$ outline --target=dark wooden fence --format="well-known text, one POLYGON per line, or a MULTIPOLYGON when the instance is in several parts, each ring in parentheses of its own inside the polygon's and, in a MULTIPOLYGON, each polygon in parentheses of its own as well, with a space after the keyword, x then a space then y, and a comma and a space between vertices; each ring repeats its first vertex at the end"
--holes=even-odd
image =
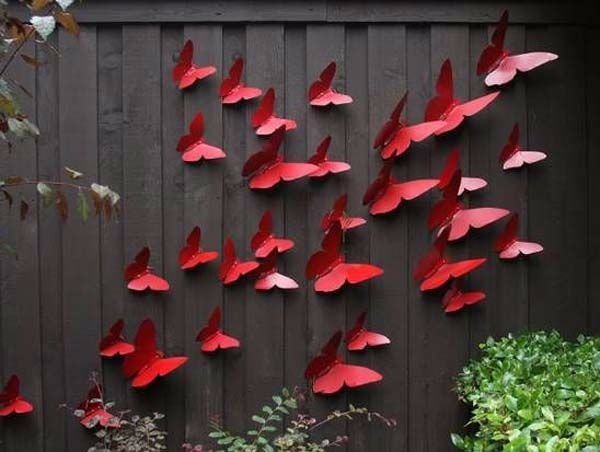
POLYGON ((1 380, 16 372, 22 376, 23 390, 37 408, 32 416, 2 420, 2 450, 85 451, 91 435, 57 406, 77 403, 87 389, 89 372, 100 370, 109 398, 139 412, 165 412, 170 451, 177 451, 183 441, 205 439, 211 415, 222 414, 228 427, 239 430, 273 391, 301 384, 304 365, 334 330, 350 325, 361 310, 369 309, 370 324, 392 337, 391 347, 352 356, 352 362, 369 364, 386 375, 382 384, 310 402, 316 414, 354 402, 397 418, 398 428, 392 432, 364 423, 352 427, 349 449, 359 451, 450 451, 449 432, 461 430, 467 413, 452 391, 453 378, 485 338, 532 328, 556 328, 571 338, 580 333, 600 333, 600 309, 594 292, 599 289, 600 167, 600 39, 592 9, 553 2, 360 2, 328 1, 258 2, 118 1, 87 0, 75 11, 83 26, 79 40, 61 32, 50 40, 61 56, 38 48, 37 57, 45 62, 36 72, 20 64, 14 70, 34 96, 23 105, 42 129, 37 143, 26 142, 0 159, 0 173, 62 179, 66 164, 122 193, 122 218, 116 222, 91 221, 85 225, 75 216, 62 226, 55 212, 36 203, 33 189, 22 193, 32 201, 32 214, 22 224, 14 213, 2 217, 2 234, 18 248, 19 258, 1 258, 1 380), (443 59, 452 58, 456 92, 463 99, 486 92, 481 80, 474 75, 476 61, 494 23, 506 5, 512 12, 507 41, 511 50, 548 50, 560 54, 560 59, 508 85, 494 104, 451 135, 416 146, 394 169, 400 179, 437 175, 450 148, 458 145, 468 174, 487 178, 490 188, 471 197, 472 203, 504 206, 521 214, 523 234, 544 244, 545 253, 523 262, 501 263, 492 252, 492 241, 499 228, 477 233, 451 250, 456 256, 487 255, 490 262, 470 278, 470 285, 488 292, 486 303, 453 317, 443 315, 437 298, 421 295, 411 276, 416 259, 431 245, 424 221, 435 195, 405 207, 390 217, 373 219, 350 237, 348 255, 384 266, 385 275, 369 284, 326 297, 317 296, 303 278, 305 262, 320 241, 319 218, 340 192, 349 192, 351 213, 366 213, 359 200, 380 167, 380 158, 370 147, 375 133, 405 90, 410 90, 407 118, 419 121, 443 59), (247 82, 276 89, 278 110, 297 120, 300 127, 287 136, 284 150, 289 159, 304 160, 327 133, 333 135, 332 155, 349 160, 352 172, 320 183, 293 183, 267 194, 250 192, 240 175, 242 163, 261 144, 248 125, 251 105, 223 108, 215 94, 222 74, 237 55, 245 56, 247 82), (216 265, 188 275, 179 270, 175 258, 187 232, 198 223, 203 229, 205 243, 218 250, 225 236, 231 236, 242 253, 249 254, 249 238, 265 208, 273 210, 277 230, 296 240, 296 248, 284 258, 286 271, 303 282, 299 291, 259 294, 247 283, 224 289, 215 277, 216 265), (142 318, 151 317, 158 326, 159 342, 168 353, 189 355, 186 367, 144 391, 130 390, 115 362, 101 362, 97 352, 98 339, 118 316, 125 318, 130 339, 142 318), (175 151, 175 142, 198 110, 205 113, 208 139, 225 147, 228 158, 216 164, 183 165, 175 151), (152 264, 173 284, 169 294, 136 296, 125 289, 121 271, 143 244, 153 248, 152 264), (307 107, 306 86, 331 59, 338 62, 338 84, 356 99, 349 107, 323 112, 307 107), (169 78, 175 55, 188 37, 196 43, 196 59, 216 65, 219 75, 181 94, 169 78), (193 339, 214 305, 223 305, 225 327, 244 341, 241 350, 205 357, 193 339), (497 156, 514 122, 520 121, 524 144, 547 151, 549 159, 531 169, 505 173, 499 167, 497 156))

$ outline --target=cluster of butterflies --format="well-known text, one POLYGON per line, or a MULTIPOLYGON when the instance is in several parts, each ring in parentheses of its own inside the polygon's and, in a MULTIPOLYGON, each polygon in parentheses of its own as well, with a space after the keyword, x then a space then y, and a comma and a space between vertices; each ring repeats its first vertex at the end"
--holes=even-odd
MULTIPOLYGON (((461 278, 483 265, 486 257, 452 261, 445 253, 447 242, 464 238, 471 228, 482 228, 510 215, 509 210, 491 207, 466 208, 460 200, 461 194, 484 188, 488 183, 480 178, 462 176, 457 149, 452 150, 438 178, 398 181, 392 176, 393 161, 407 152, 412 142, 417 142, 455 130, 465 119, 483 110, 499 96, 499 90, 466 102, 454 97, 451 62, 447 60, 442 64, 436 87, 436 95, 426 105, 424 122, 410 125, 400 118, 408 97, 403 96, 375 138, 373 147, 380 152, 384 164, 378 176, 368 188, 362 200, 372 215, 385 214, 437 187, 443 196, 432 208, 426 224, 437 236, 430 251, 418 261, 414 274, 422 292, 438 289, 452 281, 440 303, 447 314, 484 300, 485 293, 478 291, 461 291, 461 278)), ((287 131, 297 128, 295 120, 278 117, 274 112, 275 92, 269 87, 251 118, 251 124, 259 136, 268 136, 261 150, 251 156, 243 166, 242 173, 251 189, 268 189, 283 181, 287 182, 306 177, 317 178, 350 170, 350 164, 327 159, 332 137, 326 137, 308 162, 286 162, 279 150, 287 131)), ((346 232, 367 223, 364 218, 348 216, 346 211, 347 195, 341 195, 322 219, 321 228, 324 232, 321 248, 308 259, 306 277, 313 280, 316 292, 334 292, 347 283, 357 284, 383 274, 383 269, 371 264, 346 262, 342 250, 346 232)), ((257 290, 298 288, 297 282, 277 270, 276 257, 294 247, 294 241, 274 235, 272 214, 266 211, 250 244, 256 259, 245 261, 238 258, 232 240, 226 239, 218 275, 223 284, 232 284, 247 275, 257 275, 254 285, 257 290)), ((123 371, 134 387, 142 387, 182 366, 188 357, 166 357, 156 346, 155 329, 151 320, 147 319, 140 324, 133 345, 122 337, 123 320, 117 321, 100 343, 100 354, 105 357, 124 356, 123 371)), ((344 333, 338 330, 306 367, 305 375, 315 393, 332 394, 345 386, 355 387, 379 381, 383 378, 381 374, 366 367, 347 364, 337 352, 344 333)), ((520 72, 526 72, 559 57, 543 51, 513 55, 503 46, 509 14, 505 11, 477 65, 477 75, 485 75, 486 86, 505 85, 520 72)), ((181 137, 177 145, 183 161, 194 162, 225 158, 224 150, 204 142, 204 118, 199 112, 190 125, 188 134, 181 137)), ((154 273, 149 265, 150 251, 146 246, 125 270, 126 287, 135 291, 167 291, 170 283, 154 273)), ((518 214, 513 213, 494 245, 501 260, 542 252, 541 244, 518 240, 518 214)), ((308 89, 309 105, 319 107, 352 103, 352 98, 331 88, 337 65, 332 61, 308 89)), ((219 94, 223 104, 232 104, 262 96, 262 89, 246 86, 242 81, 243 59, 237 58, 221 84, 219 94)), ((202 351, 208 353, 240 346, 240 342, 220 329, 221 312, 218 306, 196 337, 202 351)), ((173 79, 181 90, 217 72, 213 66, 200 67, 193 63, 193 43, 186 41, 173 72, 173 79)), ((499 157, 502 168, 507 170, 538 162, 546 158, 545 153, 523 149, 519 143, 519 127, 516 123, 499 157)), ((182 270, 190 270, 218 258, 218 252, 201 248, 201 229, 197 227, 192 230, 179 254, 179 265, 182 270)), ((83 425, 100 424, 119 427, 102 402, 100 386, 95 385, 79 407, 83 425)), ((346 349, 352 351, 391 343, 388 338, 365 328, 366 313, 362 313, 345 337, 346 349)), ((20 395, 18 377, 13 375, 0 395, 0 416, 31 412, 34 407, 20 395)))

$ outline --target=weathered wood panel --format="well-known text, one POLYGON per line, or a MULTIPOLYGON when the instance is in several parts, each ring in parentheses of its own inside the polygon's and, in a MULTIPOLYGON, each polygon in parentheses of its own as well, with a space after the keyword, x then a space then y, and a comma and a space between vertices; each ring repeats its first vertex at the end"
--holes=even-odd
MULTIPOLYGON (((391 347, 345 354, 348 362, 369 365, 385 374, 382 384, 330 397, 308 397, 311 414, 319 415, 352 402, 397 418, 398 426, 392 433, 363 421, 327 431, 350 434, 349 451, 449 451, 449 433, 461 428, 467 412, 451 391, 455 374, 486 337, 531 328, 556 328, 571 337, 583 331, 599 332, 594 277, 600 252, 595 231, 599 224, 594 202, 598 198, 596 132, 600 96, 595 81, 599 71, 593 53, 598 44, 598 28, 583 26, 582 12, 558 3, 512 2, 507 42, 512 50, 554 50, 562 58, 508 85, 494 104, 449 135, 416 145, 394 165, 394 175, 401 180, 437 176, 451 148, 459 147, 464 172, 488 179, 488 188, 467 198, 468 205, 496 204, 520 213, 522 234, 547 246, 544 254, 514 263, 499 262, 492 244, 503 223, 448 247, 454 257, 485 255, 490 261, 464 284, 488 292, 488 300, 468 312, 446 317, 439 306, 440 294, 422 296, 412 276, 417 259, 428 250, 434 237, 425 229, 429 207, 441 195, 436 191, 384 218, 372 218, 361 204, 362 195, 381 167, 381 159, 371 147, 375 134, 406 89, 410 90, 406 116, 411 123, 421 121, 443 59, 452 58, 456 93, 463 100, 487 92, 474 69, 500 8, 493 2, 285 2, 153 2, 129 1, 104 3, 90 0, 78 7, 83 29, 79 42, 64 34, 52 38, 62 55, 37 51, 45 63, 34 72, 22 66, 17 69, 34 95, 23 107, 41 126, 39 142, 22 144, 2 164, 2 173, 20 173, 44 179, 64 178, 62 166, 74 166, 122 194, 121 217, 115 222, 93 220, 83 225, 72 210, 68 224, 62 226, 56 213, 31 203, 31 218, 20 224, 14 212, 2 219, 3 234, 17 245, 20 259, 2 256, 0 298, 1 376, 21 373, 24 393, 37 405, 34 417, 3 420, 1 450, 84 450, 92 438, 73 418, 56 410, 60 402, 74 406, 85 394, 89 371, 100 371, 109 399, 140 412, 165 412, 169 450, 177 450, 184 441, 204 442, 212 415, 220 415, 232 431, 249 427, 248 418, 280 387, 304 386, 302 375, 306 363, 335 330, 350 327, 360 312, 367 309, 369 325, 393 338, 391 347), (287 160, 304 161, 326 135, 332 135, 331 158, 349 160, 351 172, 322 181, 298 181, 264 194, 249 191, 240 173, 244 160, 263 143, 249 126, 249 118, 258 101, 222 107, 216 94, 221 78, 238 55, 246 59, 245 81, 265 89, 275 87, 278 114, 298 121, 298 128, 287 134, 284 147, 287 160), (177 254, 191 228, 200 225, 206 248, 221 250, 224 239, 231 236, 241 257, 250 257, 250 238, 265 208, 273 212, 275 231, 293 239, 297 247, 279 258, 280 268, 300 282, 299 291, 257 294, 250 279, 224 288, 216 278, 217 261, 185 275, 177 266, 177 254), (321 245, 320 218, 344 191, 349 195, 348 213, 368 217, 368 224, 346 235, 345 246, 349 260, 368 260, 386 269, 383 277, 332 296, 318 296, 304 276, 306 259, 321 245), (145 391, 132 390, 122 377, 119 361, 99 362, 97 340, 118 317, 126 319, 126 336, 132 340, 141 319, 154 319, 158 344, 169 354, 188 354, 188 365, 145 391), (122 269, 145 244, 152 248, 152 266, 171 282, 169 294, 132 295, 123 285, 122 269), (205 115, 207 141, 225 148, 226 160, 183 165, 174 147, 198 110, 205 115), (218 74, 181 93, 173 85, 170 72, 183 41, 189 38, 196 44, 195 60, 218 67, 218 74), (354 96, 354 103, 340 108, 318 110, 307 105, 307 87, 331 59, 339 65, 334 86, 354 96), (547 151, 548 160, 526 170, 502 172, 497 157, 515 121, 521 124, 522 144, 547 151), (213 356, 202 355, 194 338, 215 306, 223 306, 223 328, 242 340, 242 348, 213 356)), ((35 200, 32 186, 22 192, 31 201, 35 200)))

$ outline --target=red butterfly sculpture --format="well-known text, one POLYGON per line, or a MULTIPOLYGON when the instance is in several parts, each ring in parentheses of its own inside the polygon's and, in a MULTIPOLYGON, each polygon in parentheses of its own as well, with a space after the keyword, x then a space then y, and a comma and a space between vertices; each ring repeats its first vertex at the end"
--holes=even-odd
POLYGON ((319 145, 314 155, 309 158, 308 163, 318 166, 318 170, 310 174, 310 178, 319 178, 325 176, 330 173, 335 174, 350 170, 351 166, 347 163, 342 161, 331 161, 327 158, 327 154, 331 141, 331 136, 327 136, 319 145))
POLYGON ((196 81, 201 80, 215 73, 216 73, 216 68, 212 66, 199 67, 192 63, 194 50, 192 41, 188 39, 180 53, 178 63, 174 68, 172 74, 174 82, 178 85, 179 89, 184 89, 194 84, 196 81))
POLYGON ((237 258, 234 245, 232 239, 227 239, 224 245, 223 255, 223 259, 218 271, 219 279, 226 285, 236 282, 241 277, 255 270, 259 265, 259 263, 252 261, 241 261, 237 258))
MULTIPOLYGON (((448 158, 439 178, 439 183, 438 187, 443 190, 449 185, 455 172, 460 169, 459 158, 459 151, 455 148, 449 152, 448 158)), ((462 177, 458 191, 458 196, 462 195, 464 191, 472 192, 478 190, 487 186, 487 182, 483 178, 466 177, 462 177)))
POLYGON ((511 132, 508 143, 503 148, 499 159, 503 169, 505 170, 522 167, 525 164, 532 164, 543 160, 547 157, 545 153, 537 151, 531 151, 523 150, 519 145, 519 126, 516 122, 511 132))
POLYGON ((374 141, 373 148, 380 149, 380 154, 383 159, 387 159, 399 156, 405 153, 410 146, 412 142, 420 142, 431 136, 439 129, 445 126, 445 122, 434 120, 413 125, 409 125, 400 119, 401 115, 406 103, 408 93, 405 93, 391 114, 388 120, 378 132, 374 141))
POLYGON ((102 338, 99 347, 101 356, 106 357, 113 357, 119 355, 123 356, 132 353, 134 350, 134 346, 126 341, 122 334, 124 323, 123 319, 118 319, 111 327, 108 334, 102 338))
POLYGON ((123 365, 123 371, 126 378, 133 378, 131 385, 135 388, 146 386, 154 381, 156 378, 165 376, 178 368, 187 362, 188 358, 184 356, 171 357, 165 358, 163 352, 157 349, 156 343, 154 323, 149 319, 145 319, 140 325, 137 332, 134 343, 135 349, 133 353, 126 355, 123 365))
POLYGON ((3 390, 0 394, 0 417, 4 417, 13 414, 24 414, 32 412, 33 408, 32 404, 25 400, 20 393, 20 384, 19 379, 16 375, 12 375, 9 379, 3 390))
POLYGON ((449 230, 445 229, 435 241, 432 249, 424 256, 418 262, 414 275, 415 280, 420 281, 420 290, 425 291, 432 290, 442 286, 448 281, 453 278, 458 278, 467 274, 479 267, 486 261, 486 258, 478 258, 451 262, 444 254, 448 239, 449 230))
POLYGON ((362 225, 366 224, 366 220, 360 217, 351 217, 346 215, 347 194, 342 194, 335 202, 332 209, 323 216, 321 223, 321 230, 327 231, 335 224, 339 224, 342 230, 344 231, 358 227, 362 225))
POLYGON ((119 419, 107 411, 103 399, 101 385, 94 383, 90 390, 88 392, 86 399, 79 404, 77 409, 83 413, 80 424, 89 429, 93 428, 98 425, 103 427, 116 428, 120 427, 119 419))
POLYGON ((187 237, 186 244, 181 250, 178 257, 180 268, 183 270, 193 269, 202 264, 204 264, 214 260, 218 257, 218 252, 214 251, 206 251, 201 248, 201 229, 196 225, 187 237))
POLYGON ((181 159, 185 162, 189 163, 193 162, 197 162, 203 159, 210 160, 225 158, 227 156, 222 149, 205 143, 203 139, 204 133, 204 119, 201 112, 196 114, 189 127, 189 134, 183 136, 179 139, 176 150, 181 153, 181 159))
POLYGON ((483 292, 461 292, 459 284, 459 280, 455 279, 444 295, 442 299, 442 303, 445 313, 451 313, 456 312, 462 309, 466 306, 474 305, 482 301, 486 298, 486 294, 483 292))
POLYGON ((409 201, 417 198, 438 185, 439 181, 436 179, 418 179, 400 183, 391 175, 392 165, 392 161, 388 161, 383 166, 374 182, 369 186, 363 198, 363 205, 370 204, 369 211, 372 215, 388 213, 394 210, 401 204, 403 200, 409 201))
POLYGON ((357 351, 365 349, 367 347, 373 347, 390 344, 391 342, 389 338, 381 334, 367 330, 364 326, 366 316, 366 312, 363 312, 357 319, 354 325, 347 333, 345 339, 348 351, 357 351))
POLYGON ((526 255, 534 254, 543 251, 543 246, 538 243, 522 241, 517 240, 518 224, 519 219, 517 214, 515 213, 510 219, 504 230, 497 239, 495 245, 495 249, 501 259, 512 259, 517 257, 521 254, 526 255))
POLYGON ((445 126, 440 128, 434 132, 437 135, 443 134, 456 128, 462 123, 465 117, 469 117, 474 115, 482 110, 492 102, 501 93, 497 91, 463 103, 458 99, 454 97, 453 88, 452 69, 450 60, 446 59, 442 65, 436 86, 437 95, 428 102, 425 113, 425 121, 429 121, 440 120, 445 122, 445 126))
POLYGON ((250 156, 243 166, 242 175, 250 178, 248 186, 252 189, 265 189, 273 187, 281 181, 293 181, 309 175, 319 169, 318 166, 307 163, 295 163, 285 162, 282 155, 278 152, 284 137, 285 131, 285 127, 281 125, 263 146, 261 150, 250 156))
POLYGON ((168 282, 164 279, 156 275, 151 272, 152 268, 148 266, 150 255, 150 251, 148 247, 144 247, 135 257, 135 261, 127 266, 125 270, 125 281, 128 282, 127 288, 134 291, 143 291, 148 289, 152 291, 168 291, 170 287, 168 282))
POLYGON ((342 338, 342 331, 337 331, 320 351, 322 352, 310 361, 305 371, 305 378, 312 382, 312 389, 314 393, 331 394, 339 391, 345 386, 352 388, 374 383, 382 380, 383 376, 379 373, 366 367, 346 364, 341 356, 336 355, 342 338))
POLYGON ((209 353, 214 352, 219 349, 240 348, 240 341, 226 334, 220 329, 221 313, 220 307, 216 307, 213 311, 209 318, 208 323, 198 334, 196 338, 196 341, 201 343, 201 351, 209 353))
POLYGON ((477 75, 482 75, 486 74, 485 83, 487 86, 502 85, 511 81, 516 76, 517 71, 526 72, 546 63, 557 59, 558 55, 547 52, 530 52, 521 54, 513 55, 504 47, 504 43, 505 35, 508 23, 508 11, 505 10, 492 36, 490 44, 485 48, 480 56, 477 66, 477 75))
POLYGON ((292 240, 283 238, 276 237, 273 233, 273 221, 271 211, 267 210, 263 215, 259 223, 259 229, 253 236, 251 240, 251 249, 254 251, 257 258, 263 258, 269 255, 275 249, 278 253, 282 253, 294 247, 294 243, 292 240))
POLYGON ((339 105, 351 103, 353 100, 351 96, 337 92, 331 87, 336 71, 336 62, 331 62, 321 73, 318 80, 314 81, 310 86, 308 95, 310 103, 310 105, 315 106, 339 105))
POLYGON ((428 219, 428 226, 430 230, 440 227, 439 231, 448 229, 449 233, 448 241, 452 241, 457 240, 467 235, 471 227, 478 229, 489 225, 497 221, 511 213, 508 210, 499 208, 473 208, 467 209, 457 200, 462 178, 460 170, 456 170, 450 181, 443 191, 443 199, 439 201, 433 206, 428 219))
POLYGON ((262 99, 258 108, 253 113, 251 119, 251 126, 256 129, 256 135, 271 135, 278 129, 284 125, 285 130, 294 130, 297 126, 295 121, 291 119, 280 118, 274 115, 274 111, 275 93, 273 88, 269 88, 262 99))
POLYGON ((342 237, 342 230, 339 223, 334 223, 327 232, 321 244, 321 250, 316 252, 310 257, 306 267, 306 275, 308 279, 315 279, 314 287, 316 292, 332 292, 338 290, 347 282, 351 284, 357 284, 369 280, 384 273, 382 268, 370 264, 350 263, 346 263, 344 258, 340 252, 342 237))
POLYGON ((276 287, 283 290, 296 289, 299 287, 296 281, 289 277, 282 274, 277 271, 276 262, 277 251, 274 247, 271 252, 260 264, 257 271, 258 277, 254 286, 256 290, 267 291, 276 287))
POLYGON ((222 99, 222 104, 234 104, 244 100, 249 100, 258 97, 262 94, 262 90, 258 88, 245 86, 241 81, 241 76, 243 69, 244 63, 242 58, 237 58, 232 65, 229 71, 229 77, 224 79, 220 85, 219 94, 222 99))

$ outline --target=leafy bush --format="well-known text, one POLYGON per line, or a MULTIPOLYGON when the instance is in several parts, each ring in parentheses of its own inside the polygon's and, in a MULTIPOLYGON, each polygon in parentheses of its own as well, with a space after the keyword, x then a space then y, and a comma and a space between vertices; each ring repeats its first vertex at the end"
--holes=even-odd
MULTIPOLYGON (((220 422, 215 422, 211 425, 212 431, 209 435, 217 444, 217 452, 271 452, 275 451, 298 452, 320 452, 343 445, 349 439, 344 435, 339 435, 334 438, 316 438, 319 429, 335 420, 353 420, 357 417, 363 417, 370 421, 379 421, 388 427, 395 427, 395 420, 386 418, 379 413, 371 412, 367 409, 350 405, 346 411, 333 411, 321 421, 299 411, 298 403, 304 398, 300 393, 290 393, 285 387, 279 395, 274 395, 272 399, 273 403, 262 407, 261 413, 252 416, 252 421, 256 424, 256 428, 252 429, 241 435, 232 433, 224 429, 220 422)), ((184 444, 183 449, 190 452, 200 452, 207 450, 200 445, 184 444)))
POLYGON ((465 367, 458 378, 457 386, 458 398, 472 406, 472 414, 469 424, 477 427, 477 431, 469 436, 452 435, 452 442, 458 449, 472 451, 531 451, 550 452, 569 451, 600 452, 600 338, 579 337, 576 343, 567 342, 556 332, 537 332, 514 337, 510 336, 497 341, 490 338, 485 344, 481 344, 482 356, 465 367))

